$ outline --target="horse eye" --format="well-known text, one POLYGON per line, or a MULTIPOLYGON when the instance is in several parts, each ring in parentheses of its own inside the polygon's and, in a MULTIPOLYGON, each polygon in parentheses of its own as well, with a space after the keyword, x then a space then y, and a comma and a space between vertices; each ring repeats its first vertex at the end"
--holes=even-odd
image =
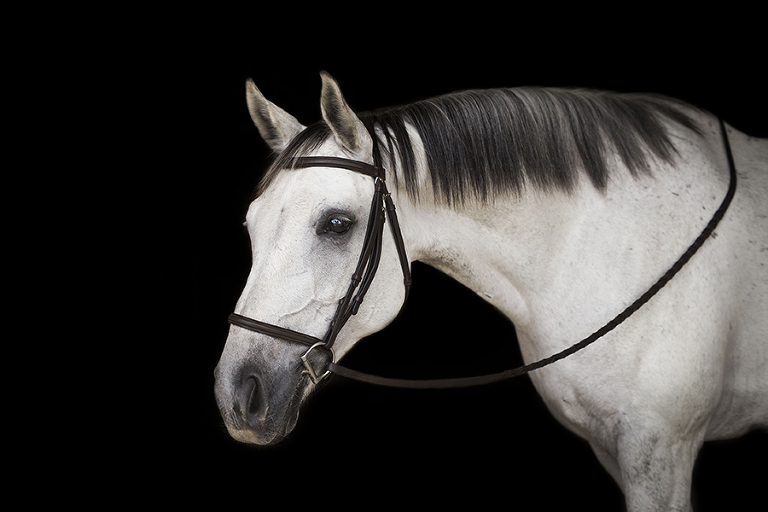
POLYGON ((352 221, 348 218, 341 216, 335 216, 330 218, 324 232, 332 232, 338 234, 346 233, 352 225, 352 221))

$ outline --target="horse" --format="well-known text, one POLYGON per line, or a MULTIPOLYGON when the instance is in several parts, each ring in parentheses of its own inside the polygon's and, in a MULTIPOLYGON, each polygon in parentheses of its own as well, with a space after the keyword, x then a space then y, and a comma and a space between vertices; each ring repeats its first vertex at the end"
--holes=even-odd
POLYGON ((387 197, 397 208, 398 230, 381 230, 380 252, 364 299, 334 337, 333 353, 323 354, 323 365, 340 360, 359 340, 386 327, 399 313, 408 293, 402 279, 411 261, 425 262, 464 284, 511 320, 526 364, 560 353, 611 320, 651 286, 705 228, 729 188, 740 184, 719 224, 696 254, 649 300, 591 346, 527 374, 554 418, 586 441, 623 492, 628 510, 690 510, 692 468, 703 441, 732 438, 768 426, 768 142, 747 136, 707 112, 678 100, 651 94, 622 94, 588 89, 528 87, 461 91, 396 107, 354 113, 333 77, 322 71, 321 120, 307 127, 265 97, 250 79, 246 83, 247 107, 259 133, 276 155, 255 191, 244 221, 251 240, 252 267, 234 315, 271 322, 250 330, 233 321, 215 375, 215 397, 229 434, 238 441, 262 445, 276 444, 294 429, 303 402, 325 382, 308 366, 306 344, 321 341, 336 318, 353 273, 359 278, 359 256, 378 206, 369 206, 383 180, 327 162, 345 161, 386 170, 387 197))

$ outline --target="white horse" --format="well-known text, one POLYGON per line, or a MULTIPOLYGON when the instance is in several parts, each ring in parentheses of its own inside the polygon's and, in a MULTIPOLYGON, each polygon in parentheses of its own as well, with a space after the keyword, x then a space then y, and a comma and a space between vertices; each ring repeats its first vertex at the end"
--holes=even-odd
MULTIPOLYGON (((331 76, 322 73, 321 122, 307 127, 265 98, 250 80, 247 85, 248 108, 260 134, 278 154, 248 211, 245 222, 251 239, 253 266, 235 312, 322 339, 355 267, 366 228, 374 185, 372 178, 343 169, 322 167, 286 169, 289 159, 298 156, 332 156, 372 163, 375 148, 381 152, 409 258, 431 264, 466 285, 505 314, 514 323, 525 363, 555 354, 600 328, 641 295, 676 261, 707 224, 729 188, 729 167, 717 118, 681 102, 654 96, 534 88, 466 91, 382 111, 354 114, 331 76)), ((656 296, 610 333, 586 349, 529 375, 556 420, 589 442, 599 460, 623 490, 628 510, 689 510, 692 467, 704 440, 731 438, 768 423, 768 143, 727 127, 740 186, 718 229, 688 263, 656 296)), ((276 443, 294 428, 301 404, 317 386, 302 373, 299 358, 306 347, 232 325, 216 374, 216 398, 230 434, 241 442, 264 444, 276 443)), ((391 232, 386 229, 380 266, 363 304, 339 334, 334 348, 337 361, 360 339, 387 326, 399 312, 404 300, 401 269, 391 232)))

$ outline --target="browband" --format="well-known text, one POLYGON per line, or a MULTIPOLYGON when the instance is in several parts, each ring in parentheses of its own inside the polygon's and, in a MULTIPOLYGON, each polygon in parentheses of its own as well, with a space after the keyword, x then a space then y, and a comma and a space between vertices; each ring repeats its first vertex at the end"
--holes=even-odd
POLYGON ((294 169, 313 167, 327 167, 344 169, 363 174, 376 178, 384 179, 383 170, 373 165, 360 161, 328 156, 316 156, 314 157, 298 157, 290 160, 290 167, 294 169))

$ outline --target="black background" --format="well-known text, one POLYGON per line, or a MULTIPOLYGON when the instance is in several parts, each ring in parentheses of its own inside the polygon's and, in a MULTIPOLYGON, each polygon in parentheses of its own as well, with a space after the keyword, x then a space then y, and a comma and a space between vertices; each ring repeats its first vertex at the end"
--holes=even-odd
MULTIPOLYGON (((623 496, 584 443, 553 420, 527 378, 476 389, 448 391, 412 391, 377 388, 336 378, 307 404, 291 437, 275 447, 256 448, 235 443, 226 432, 213 399, 213 371, 228 335, 226 317, 233 309, 249 270, 248 242, 241 225, 251 191, 270 157, 247 113, 243 83, 250 76, 267 97, 308 125, 319 118, 320 69, 325 69, 338 80, 351 107, 359 111, 408 102, 461 89, 524 85, 592 87, 620 91, 661 93, 680 98, 712 112, 751 135, 768 137, 764 43, 748 29, 724 32, 721 25, 735 26, 720 18, 686 28, 658 13, 637 20, 635 13, 588 22, 591 17, 563 11, 532 14, 486 11, 454 14, 450 19, 431 12, 418 18, 402 10, 384 17, 379 12, 340 19, 351 14, 325 5, 321 14, 295 6, 295 12, 237 13, 212 19, 197 15, 196 24, 161 50, 176 75, 163 97, 180 113, 174 122, 178 152, 167 172, 185 183, 177 217, 183 224, 184 296, 168 298, 196 321, 177 334, 185 349, 174 365, 184 373, 184 411, 178 411, 171 392, 153 435, 159 444, 152 457, 169 477, 182 474, 183 496, 213 494, 221 505, 316 507, 331 503, 360 508, 397 505, 433 508, 471 503, 476 510, 494 506, 549 510, 583 506, 593 510, 622 510, 623 496)), ((388 328, 364 341, 344 360, 349 366, 379 374, 419 378, 469 375, 509 368, 521 364, 512 324, 470 291, 425 265, 413 264, 414 284, 410 301, 400 317, 388 328)), ((737 441, 706 444, 694 472, 695 510, 745 509, 757 499, 764 501, 766 434, 752 434, 737 441)))

